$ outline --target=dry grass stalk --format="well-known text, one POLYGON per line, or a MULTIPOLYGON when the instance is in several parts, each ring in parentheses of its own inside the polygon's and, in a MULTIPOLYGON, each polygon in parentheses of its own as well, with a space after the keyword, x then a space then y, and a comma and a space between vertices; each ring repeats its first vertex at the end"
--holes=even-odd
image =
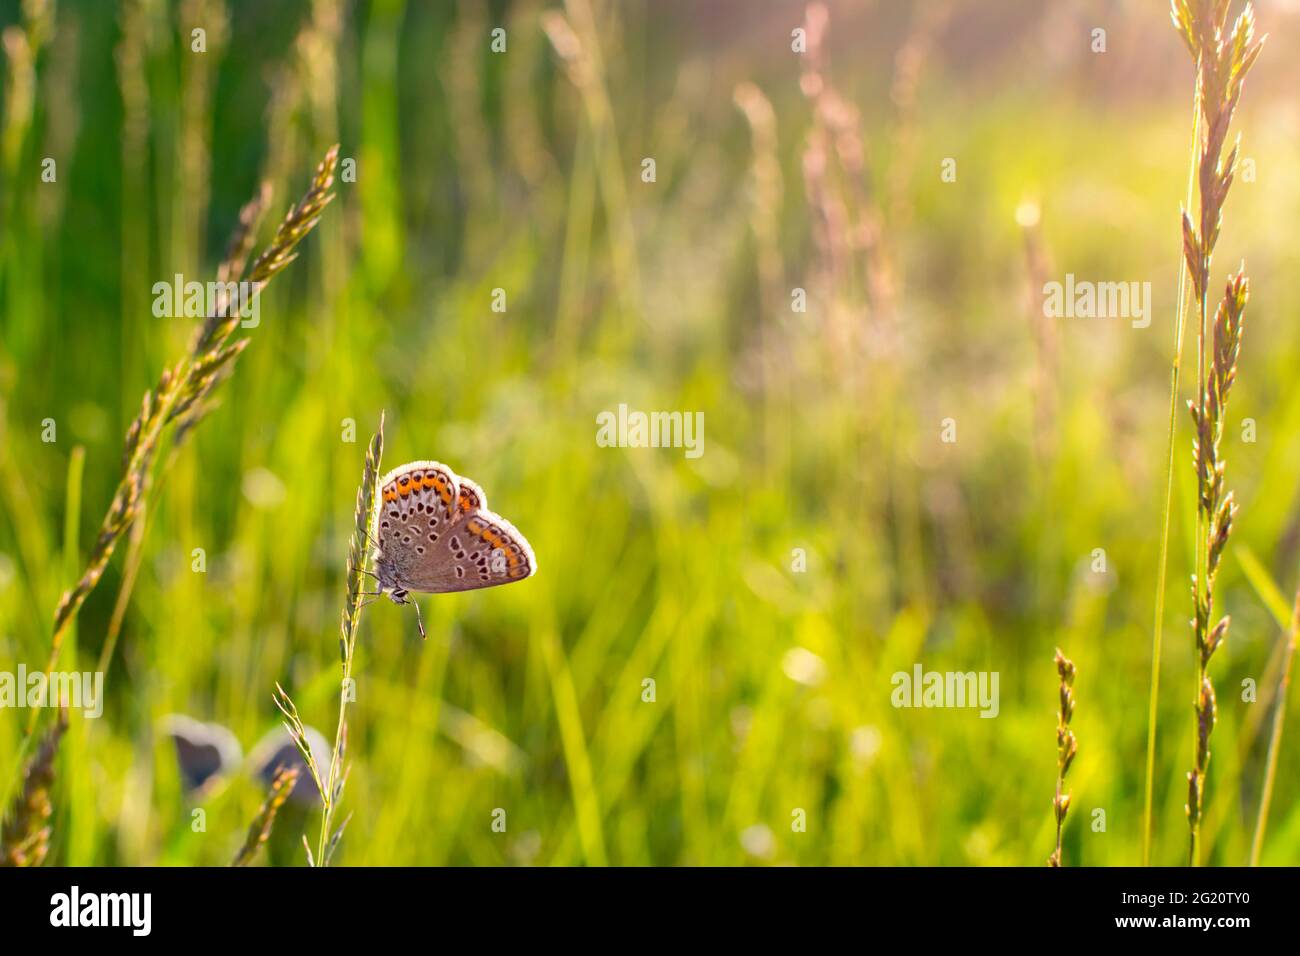
POLYGON ((1041 461, 1046 459, 1054 436, 1056 412, 1055 386, 1058 380, 1059 348, 1057 324, 1044 314, 1041 292, 1051 271, 1048 251, 1041 224, 1042 211, 1038 201, 1026 198, 1017 208, 1015 218, 1022 231, 1026 280, 1025 293, 1025 307, 1034 331, 1036 358, 1033 383, 1035 415, 1035 451, 1041 461))
POLYGON ((318 790, 324 793, 324 785, 320 767, 316 761, 307 734, 307 729, 300 718, 295 704, 281 685, 277 682, 273 700, 285 718, 284 726, 294 744, 300 752, 318 790))
POLYGON ((384 440, 383 432, 384 418, 382 413, 379 426, 369 445, 354 513, 354 527, 347 564, 346 601, 341 620, 340 650, 342 673, 337 730, 329 768, 323 775, 316 762, 306 736, 305 728, 289 695, 277 683, 275 702, 286 718, 285 726, 307 764, 322 800, 323 806, 318 844, 314 855, 304 839, 309 864, 327 866, 332 858, 350 817, 334 830, 334 818, 345 787, 347 770, 344 765, 348 735, 347 710, 352 695, 352 674, 357 632, 365 589, 364 583, 370 552, 371 533, 384 440))
POLYGON ((565 0, 564 11, 546 10, 540 14, 541 26, 564 68, 567 77, 579 93, 593 141, 593 155, 600 191, 609 221, 611 245, 610 251, 620 305, 627 316, 640 317, 642 312, 641 282, 636 240, 624 179, 625 174, 609 90, 596 13, 588 0, 565 0))
POLYGON ((780 245, 781 217, 784 184, 779 157, 776 115, 770 101, 754 83, 742 82, 733 89, 733 102, 746 118, 750 130, 752 146, 750 222, 756 246, 759 298, 762 316, 757 325, 758 365, 762 379, 762 391, 768 407, 764 416, 764 438, 763 455, 775 472, 785 473, 790 455, 790 388, 789 344, 783 319, 788 312, 785 287, 785 265, 780 245))
POLYGON ((1201 131, 1197 183, 1200 221, 1195 225, 1185 209, 1182 220, 1184 253, 1198 310, 1198 396, 1189 403, 1196 432, 1193 449, 1198 486, 1196 569, 1192 581, 1198 674, 1195 701, 1196 722, 1194 764, 1188 775, 1189 864, 1200 863, 1200 825, 1203 814, 1205 779, 1210 755, 1209 742, 1216 718, 1216 701, 1208 670, 1209 661, 1227 637, 1229 617, 1216 620, 1213 599, 1215 578, 1237 510, 1232 493, 1224 490, 1224 463, 1219 452, 1228 394, 1235 377, 1249 286, 1243 270, 1230 277, 1220 304, 1211 322, 1210 285, 1211 259, 1220 231, 1223 206, 1234 177, 1239 143, 1223 156, 1228 131, 1246 76, 1262 49, 1263 39, 1254 38, 1254 12, 1249 3, 1227 33, 1228 0, 1172 0, 1172 20, 1196 61, 1201 131))
POLYGON ((54 763, 60 741, 69 724, 67 710, 61 710, 56 723, 48 730, 40 748, 24 770, 22 788, 9 811, 8 818, 0 831, 0 866, 40 866, 48 854, 50 831, 48 823, 53 811, 50 793, 54 780, 54 763))
POLYGON ((784 299, 784 266, 780 246, 780 220, 784 186, 778 151, 776 116, 770 101, 754 83, 742 82, 733 89, 733 102, 746 118, 751 133, 753 157, 751 171, 753 191, 751 223, 757 246, 759 280, 764 309, 769 314, 775 314, 784 299))
MULTIPOLYGON (((77 584, 63 595, 55 612, 48 672, 54 670, 65 633, 91 591, 95 588, 120 539, 141 513, 155 457, 169 425, 174 426, 174 440, 179 440, 208 413, 210 396, 217 385, 228 376, 249 338, 228 342, 241 318, 238 307, 222 295, 210 310, 187 355, 162 373, 156 388, 143 396, 140 413, 128 429, 123 456, 123 473, 84 572, 77 584)), ((232 283, 242 276, 256 297, 271 278, 296 258, 296 247, 315 225, 330 199, 338 147, 331 148, 316 170, 311 187, 281 222, 271 243, 244 276, 244 265, 268 197, 265 188, 241 211, 240 222, 218 274, 232 283)), ((36 710, 27 732, 34 730, 36 710)))
MULTIPOLYGON (((894 111, 892 139, 893 146, 887 185, 890 231, 895 234, 903 234, 911 224, 912 208, 910 189, 912 175, 916 167, 918 108, 918 94, 921 76, 934 51, 938 35, 948 23, 953 13, 953 5, 946 0, 935 0, 915 8, 906 39, 895 55, 891 94, 894 111)), ((897 295, 902 295, 902 269, 899 261, 897 272, 897 295)))
POLYGON ((1055 659, 1059 680, 1059 708, 1056 735, 1058 750, 1058 773, 1053 806, 1056 824, 1056 846, 1048 861, 1049 867, 1060 867, 1061 862, 1063 825, 1070 803, 1070 793, 1064 790, 1065 778, 1078 749, 1076 739, 1069 727, 1075 704, 1073 685, 1075 677, 1075 665, 1057 649, 1055 659))
POLYGON ((235 857, 231 865, 237 867, 247 866, 252 862, 261 846, 266 843, 272 831, 277 814, 288 798, 299 778, 300 770, 295 767, 282 767, 277 772, 271 783, 271 791, 249 828, 245 842, 235 857))
POLYGON ((819 278, 836 312, 839 299, 829 293, 848 292, 870 319, 869 326, 853 321, 853 315, 834 315, 832 331, 838 341, 833 353, 839 359, 869 350, 881 357, 895 354, 898 345, 895 312, 895 267, 884 239, 883 213, 873 192, 860 113, 830 82, 825 42, 829 27, 829 12, 822 2, 808 5, 804 23, 806 50, 802 58, 801 90, 812 107, 813 122, 802 159, 806 193, 814 220, 813 237, 823 273, 819 278))

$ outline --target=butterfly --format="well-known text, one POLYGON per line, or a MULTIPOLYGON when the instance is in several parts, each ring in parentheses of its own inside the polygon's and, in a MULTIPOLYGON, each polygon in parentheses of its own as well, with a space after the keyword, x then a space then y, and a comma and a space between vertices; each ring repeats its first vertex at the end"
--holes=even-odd
POLYGON ((415 461, 394 469, 380 479, 375 525, 374 575, 378 582, 378 594, 387 594, 395 604, 413 603, 408 592, 445 593, 490 587, 524 579, 536 573, 536 558, 526 538, 508 521, 488 509, 486 495, 474 481, 456 475, 448 466, 432 461, 415 461))
POLYGON ((182 714, 172 714, 162 718, 162 733, 171 739, 175 749, 182 788, 188 793, 204 790, 210 781, 215 782, 233 771, 242 760, 242 751, 237 737, 227 728, 219 724, 202 722, 182 714))

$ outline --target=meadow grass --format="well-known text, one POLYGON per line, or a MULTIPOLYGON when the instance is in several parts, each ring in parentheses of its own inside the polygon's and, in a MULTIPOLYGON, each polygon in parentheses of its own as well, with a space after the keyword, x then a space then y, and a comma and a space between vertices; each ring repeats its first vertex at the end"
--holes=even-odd
POLYGON ((347 597, 341 620, 340 657, 342 674, 337 725, 328 768, 318 767, 303 724, 289 695, 276 684, 276 704, 286 718, 285 726, 310 772, 322 801, 319 837, 315 854, 307 847, 307 861, 313 865, 328 866, 347 826, 348 817, 334 830, 335 815, 344 792, 348 769, 345 763, 348 733, 347 711, 349 702, 355 699, 355 680, 352 675, 366 576, 372 549, 377 488, 383 449, 383 415, 369 445, 365 460, 362 481, 357 490, 353 534, 351 539, 346 568, 347 597))
POLYGON ((1056 846, 1048 861, 1050 867, 1062 866, 1062 834, 1071 799, 1070 791, 1065 790, 1065 778, 1078 750, 1077 741, 1069 726, 1074 710, 1075 702, 1073 691, 1075 676, 1075 665, 1058 650, 1054 659, 1059 680, 1059 706, 1056 736, 1058 756, 1058 772, 1053 807, 1056 824, 1056 846))
MULTIPOLYGON (((229 339, 243 320, 235 303, 223 289, 217 302, 213 302, 188 351, 177 364, 164 368, 154 389, 145 392, 139 413, 129 425, 122 454, 122 474, 80 579, 62 595, 55 610, 45 674, 55 673, 63 644, 83 603, 98 583, 120 540, 144 514, 154 479, 154 464, 165 440, 173 454, 194 427, 210 412, 216 387, 227 378, 250 338, 229 339)), ((239 223, 217 272, 221 283, 247 281, 252 297, 258 297, 266 284, 296 257, 295 246, 311 231, 331 196, 330 192, 338 146, 332 148, 317 168, 311 188, 281 221, 270 244, 250 266, 246 279, 244 269, 268 195, 266 188, 241 211, 239 223)), ((64 556, 66 569, 75 567, 77 534, 84 449, 73 450, 69 475, 64 556)), ((43 710, 32 707, 14 767, 20 769, 43 710)), ((110 662, 117 631, 113 626, 101 656, 101 670, 110 662)), ((17 785, 17 779, 4 789, 6 799, 17 785)), ((124 603, 130 592, 129 583, 122 591, 124 603)))
MULTIPOLYGON (((1188 301, 1186 256, 1179 256, 1179 262, 1172 365, 1170 375, 1169 413, 1165 461, 1165 487, 1161 519, 1159 551, 1156 574, 1150 684, 1148 703, 1148 726, 1142 831, 1142 866, 1151 865, 1152 805, 1155 783, 1157 733, 1159 713, 1159 693, 1170 533, 1173 502, 1178 413, 1184 336, 1188 301)), ((1194 87, 1192 114, 1192 129, 1184 208, 1191 208, 1200 140, 1200 86, 1198 82, 1194 87)))
POLYGON ((250 865, 254 860, 258 851, 269 839, 278 813, 285 803, 298 780, 301 772, 297 767, 288 766, 276 771, 270 787, 270 792, 254 820, 250 825, 245 842, 234 858, 231 865, 237 867, 250 865))
POLYGON ((50 822, 53 812, 52 790, 56 781, 55 764, 60 743, 68 727, 67 712, 60 710, 29 764, 24 767, 23 778, 12 806, 7 807, 0 833, 0 866, 13 867, 41 866, 48 856, 52 829, 50 822))
POLYGON ((1283 656, 1275 697, 1272 703, 1273 711, 1263 780, 1250 852, 1250 865, 1258 867, 1266 830, 1281 750, 1282 735, 1287 707, 1292 669, 1296 652, 1297 638, 1300 633, 1300 593, 1297 593, 1289 626, 1284 631, 1279 647, 1283 656))
MULTIPOLYGON (((864 234, 843 235, 848 281, 828 283, 804 166, 816 108, 799 84, 808 64, 788 49, 803 8, 765 10, 740 31, 656 5, 515 3, 500 14, 510 50, 492 55, 481 32, 497 20, 477 5, 396 3, 356 8, 320 1, 272 18, 257 4, 225 3, 229 33, 203 76, 186 66, 188 31, 166 4, 65 4, 31 65, 33 118, 7 125, 0 279, 0 661, 43 667, 66 568, 67 517, 90 545, 118 483, 122 433, 196 329, 149 315, 148 287, 192 251, 205 275, 261 178, 288 196, 330 142, 356 165, 296 266, 264 291, 261 325, 206 420, 168 464, 139 543, 127 537, 80 610, 60 667, 107 666, 105 719, 73 717, 51 799, 49 863, 227 864, 240 852, 268 794, 243 772, 203 796, 208 829, 196 834, 160 720, 176 711, 229 726, 246 748, 281 720, 269 693, 279 681, 309 723, 338 712, 339 561, 353 532, 359 444, 383 407, 388 456, 454 461, 533 542, 543 571, 520 585, 426 601, 427 644, 387 602, 367 610, 346 739, 348 829, 334 864, 1036 864, 1057 833, 1042 799, 1055 762, 1042 736, 1060 695, 1041 670, 1056 645, 1077 663, 1071 820, 1059 845, 1071 867, 1135 863, 1149 829, 1153 864, 1184 861, 1187 689, 1198 681, 1191 655, 1150 656, 1168 402, 1168 326, 1063 320, 1052 327, 1059 362, 1048 366, 1014 293, 1032 284, 1015 210, 1031 194, 1047 276, 1150 277, 1158 290, 1178 287, 1166 226, 1181 197, 1186 136, 1178 43, 1160 11, 1133 4, 1113 20, 1105 57, 1074 50, 1058 4, 1000 29, 1007 46, 985 55, 962 3, 935 37, 904 119, 893 106, 894 57, 914 28, 905 5, 829 6, 825 77, 853 105, 869 194, 832 176, 824 200, 879 222, 894 285, 864 258, 864 234), (931 669, 1002 672, 1000 717, 891 707, 889 676, 920 661, 931 669), (706 411, 706 454, 595 447, 595 414, 618 405, 706 411), (844 348, 893 309, 897 349, 888 361, 844 348), (1143 825, 1147 692, 1153 666, 1166 692, 1155 697, 1150 826, 1143 825), (58 128, 48 94, 61 70, 81 119, 58 128), (85 447, 80 510, 67 507, 74 445, 85 447), (1052 415, 1039 421, 1033 381, 1048 367, 1052 415), (60 141, 58 182, 27 174, 60 141), (183 158, 206 128, 212 154, 206 169, 183 158), (793 287, 810 292, 807 313, 791 310, 793 287), (939 179, 944 156, 958 160, 956 183, 939 179), (45 417, 59 422, 58 442, 39 440, 45 417), (956 419, 957 442, 939 441, 942 419, 956 419), (206 549, 207 572, 190 571, 192 549, 206 549), (657 182, 638 177, 646 156, 656 158, 657 182)), ((1272 797, 1260 864, 1292 864, 1300 853, 1294 738, 1274 736, 1282 661, 1273 593, 1294 590, 1300 339, 1284 319, 1298 308, 1292 221, 1300 196, 1282 64, 1295 41, 1277 28, 1238 114, 1262 181, 1238 183, 1216 252, 1227 263, 1250 249, 1258 322, 1233 389, 1233 411, 1260 424, 1256 443, 1223 437, 1246 513, 1218 572, 1214 603, 1233 617, 1233 639, 1213 659, 1219 695, 1212 792, 1200 820, 1205 863, 1249 861, 1266 775, 1272 797), (1254 705, 1229 692, 1249 678, 1261 689, 1254 705)), ((253 862, 301 866, 304 834, 321 857, 321 817, 287 801, 253 862)), ((1193 566, 1195 474, 1174 470, 1168 548, 1174 569, 1193 566)), ((26 715, 0 718, 0 774, 15 780, 26 715)))
POLYGON ((1238 509, 1232 492, 1224 490, 1224 460, 1220 453, 1229 391, 1236 378, 1244 312, 1250 289, 1243 268, 1229 279, 1216 315, 1211 313, 1211 262, 1221 229, 1223 206, 1237 170, 1239 142, 1224 157, 1223 150, 1245 79, 1262 48, 1263 39, 1254 39, 1254 10, 1248 2, 1229 33, 1226 27, 1230 4, 1224 0, 1172 0, 1172 18, 1196 64, 1201 130, 1197 180, 1198 222, 1184 209, 1182 224, 1184 255, 1199 316, 1197 324, 1197 394, 1188 404, 1196 430, 1193 445, 1197 482, 1196 557, 1192 579, 1197 666, 1195 702, 1196 726, 1193 770, 1188 773, 1189 863, 1198 866, 1201 856, 1201 821, 1210 750, 1208 745, 1219 711, 1209 671, 1209 661, 1227 638, 1230 616, 1216 616, 1214 585, 1238 509))

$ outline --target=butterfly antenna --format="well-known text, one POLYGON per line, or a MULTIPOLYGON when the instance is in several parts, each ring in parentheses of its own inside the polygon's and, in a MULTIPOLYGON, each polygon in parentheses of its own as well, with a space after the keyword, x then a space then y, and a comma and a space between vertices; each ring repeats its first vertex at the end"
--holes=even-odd
POLYGON ((417 617, 417 623, 422 639, 427 641, 427 635, 422 620, 421 614, 418 603, 412 599, 411 604, 414 606, 417 617))

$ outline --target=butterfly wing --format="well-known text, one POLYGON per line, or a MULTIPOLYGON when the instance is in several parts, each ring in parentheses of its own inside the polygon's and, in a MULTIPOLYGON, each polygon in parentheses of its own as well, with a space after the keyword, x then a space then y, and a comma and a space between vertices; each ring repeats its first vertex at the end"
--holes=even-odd
POLYGON ((461 514, 467 514, 475 509, 487 511, 487 502, 486 495, 478 485, 470 479, 458 476, 459 487, 458 510, 461 514))
POLYGON ((409 587, 415 590, 436 593, 464 591, 496 586, 527 578, 536 572, 536 560, 529 542, 509 521, 486 509, 474 509, 463 514, 449 529, 444 539, 436 543, 430 559, 409 570, 409 587))
POLYGON ((380 480, 381 496, 381 513, 397 511, 396 518, 409 511, 423 513, 429 509, 446 519, 454 518, 458 507, 459 493, 459 480, 453 471, 443 464, 432 461, 415 461, 390 471, 380 480))
POLYGON ((484 588, 524 579, 536 571, 536 561, 530 544, 511 523, 488 509, 486 495, 475 482, 458 476, 437 462, 415 462, 390 472, 381 482, 383 502, 379 517, 379 537, 382 553, 394 569, 395 584, 403 589, 431 593, 446 593, 484 588), (455 501, 455 513, 449 516, 445 510, 455 501))
POLYGON ((380 499, 375 522, 381 560, 377 562, 382 588, 393 589, 406 586, 405 578, 425 561, 455 519, 460 496, 458 478, 451 469, 437 462, 419 461, 401 466, 380 478, 380 499))

